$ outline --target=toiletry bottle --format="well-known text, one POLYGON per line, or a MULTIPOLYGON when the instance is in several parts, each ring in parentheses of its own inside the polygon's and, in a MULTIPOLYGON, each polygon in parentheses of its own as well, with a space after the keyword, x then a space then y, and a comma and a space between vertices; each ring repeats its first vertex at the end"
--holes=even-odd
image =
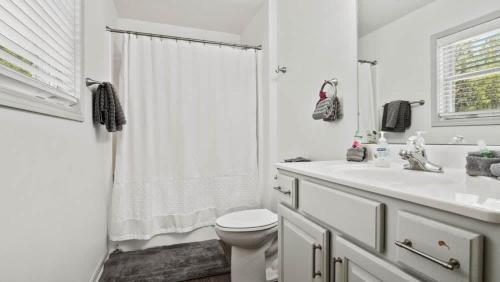
POLYGON ((479 151, 481 155, 481 157, 490 158, 494 157, 494 156, 493 152, 488 149, 484 140, 478 140, 477 142, 479 149, 479 151))
POLYGON ((426 146, 425 140, 423 136, 426 132, 424 131, 416 131, 417 135, 415 141, 415 148, 424 153, 424 157, 426 157, 425 154, 425 144, 426 146))
POLYGON ((354 137, 354 142, 353 140, 352 148, 357 148, 361 147, 363 136, 360 135, 358 130, 356 130, 354 137))
POLYGON ((384 132, 380 132, 381 136, 376 147, 374 154, 374 165, 377 167, 390 167, 390 150, 386 139, 384 135, 386 133, 384 132))

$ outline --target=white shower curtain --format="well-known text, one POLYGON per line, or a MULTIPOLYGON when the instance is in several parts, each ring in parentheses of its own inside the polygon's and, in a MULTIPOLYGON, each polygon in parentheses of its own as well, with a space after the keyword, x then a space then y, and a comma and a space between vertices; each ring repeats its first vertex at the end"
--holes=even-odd
POLYGON ((114 35, 114 45, 118 47, 114 55, 118 89, 128 122, 123 131, 117 135, 115 171, 112 199, 109 234, 111 240, 148 239, 159 233, 187 232, 200 227, 214 224, 216 217, 232 210, 257 207, 260 202, 258 187, 257 144, 257 75, 255 51, 124 34, 114 35))
POLYGON ((361 135, 364 136, 366 135, 367 131, 378 131, 378 125, 376 103, 377 94, 376 93, 376 69, 377 67, 367 63, 358 63, 358 88, 359 121, 358 130, 361 135))

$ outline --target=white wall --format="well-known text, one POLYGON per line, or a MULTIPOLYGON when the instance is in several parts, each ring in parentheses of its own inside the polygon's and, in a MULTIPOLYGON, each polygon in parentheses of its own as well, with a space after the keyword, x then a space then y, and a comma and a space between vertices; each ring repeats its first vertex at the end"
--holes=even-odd
POLYGON ((261 8, 244 30, 241 35, 241 43, 251 45, 261 45, 262 49, 260 52, 261 56, 260 73, 259 106, 259 163, 261 175, 260 176, 260 186, 263 207, 274 210, 275 208, 275 194, 271 188, 273 184, 273 177, 275 174, 274 164, 277 160, 277 155, 276 145, 274 141, 276 129, 276 82, 271 77, 273 70, 274 64, 270 64, 276 55, 276 46, 272 45, 272 38, 273 34, 270 29, 270 25, 272 20, 271 15, 274 0, 264 2, 261 8))
POLYGON ((500 9, 500 1, 496 0, 437 0, 361 38, 359 42, 359 57, 363 59, 377 60, 379 101, 377 108, 392 100, 408 100, 412 101, 422 99, 426 101, 426 105, 413 108, 412 117, 412 126, 406 134, 398 133, 387 134, 391 141, 404 142, 412 134, 419 130, 427 131, 427 141, 432 143, 445 144, 454 136, 458 134, 464 135, 469 142, 475 143, 477 139, 487 139, 489 143, 500 144, 500 126, 437 127, 431 128, 431 77, 430 36, 434 34, 456 26, 500 9))
MULTIPOLYGON (((82 95, 85 100, 84 111, 85 119, 83 123, 7 108, 0 108, 0 155, 3 160, 0 164, 0 221, 2 225, 0 236, 0 281, 88 281, 106 253, 107 231, 107 206, 111 184, 111 135, 104 130, 94 128, 91 119, 90 92, 82 85, 82 95)), ((113 1, 87 0, 85 12, 85 74, 96 79, 109 79, 109 63, 107 34, 104 27, 108 24, 112 26, 115 15, 113 1)))
POLYGON ((200 39, 218 41, 233 43, 240 43, 240 35, 222 32, 206 30, 194 28, 179 26, 164 24, 124 18, 118 18, 117 22, 114 28, 136 31, 151 33, 162 34, 200 39))
POLYGON ((351 143, 357 127, 357 45, 356 1, 334 0, 318 0, 314 1, 292 0, 278 0, 278 64, 288 67, 288 72, 279 76, 278 81, 278 144, 280 160, 293 157, 302 156, 316 160, 339 159, 345 158, 346 151, 351 143), (343 99, 344 117, 341 121, 333 123, 313 120, 312 115, 315 105, 319 98, 319 91, 323 81, 334 77, 339 79, 339 90, 338 95, 343 99))

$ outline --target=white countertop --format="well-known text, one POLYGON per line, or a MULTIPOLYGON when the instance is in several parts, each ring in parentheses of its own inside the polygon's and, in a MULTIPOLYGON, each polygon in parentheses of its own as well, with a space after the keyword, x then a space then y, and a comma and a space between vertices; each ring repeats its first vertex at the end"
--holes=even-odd
POLYGON ((466 174, 464 169, 455 169, 445 168, 444 173, 436 173, 407 170, 403 170, 401 163, 395 163, 389 168, 376 168, 371 162, 365 163, 355 163, 344 161, 322 161, 318 162, 290 163, 279 163, 275 165, 279 169, 304 175, 374 193, 454 213, 492 223, 500 223, 500 181, 494 178, 482 177, 471 177, 466 174))

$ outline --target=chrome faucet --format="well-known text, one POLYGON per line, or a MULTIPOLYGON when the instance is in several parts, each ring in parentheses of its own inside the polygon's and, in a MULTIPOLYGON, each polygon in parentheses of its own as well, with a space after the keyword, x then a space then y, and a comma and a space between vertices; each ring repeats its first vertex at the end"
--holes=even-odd
POLYGON ((404 168, 410 170, 415 170, 431 172, 442 173, 443 171, 443 167, 433 163, 428 160, 423 139, 420 135, 418 137, 414 136, 410 137, 407 144, 408 149, 402 149, 399 154, 403 160, 407 160, 409 163, 404 165, 404 168))

